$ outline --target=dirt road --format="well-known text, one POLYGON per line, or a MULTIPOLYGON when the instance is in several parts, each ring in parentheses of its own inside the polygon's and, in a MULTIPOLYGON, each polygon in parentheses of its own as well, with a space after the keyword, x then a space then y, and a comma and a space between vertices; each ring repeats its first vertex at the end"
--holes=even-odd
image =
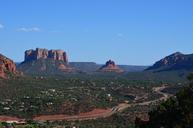
POLYGON ((35 117, 34 120, 39 121, 51 120, 49 121, 58 120, 66 120, 70 121, 75 120, 89 120, 93 119, 102 118, 108 117, 118 112, 120 112, 127 108, 132 106, 143 105, 149 105, 149 104, 157 102, 161 100, 166 100, 169 96, 170 95, 162 92, 161 91, 167 87, 163 86, 160 86, 162 87, 154 87, 152 90, 158 94, 160 94, 164 96, 159 99, 153 100, 152 101, 148 101, 140 103, 136 103, 130 104, 122 103, 117 106, 114 107, 110 109, 105 109, 107 110, 103 109, 96 109, 92 111, 87 113, 83 113, 75 116, 63 115, 55 115, 41 116, 35 117))
POLYGON ((156 102, 168 99, 168 98, 173 95, 169 94, 163 92, 161 91, 168 87, 164 86, 160 86, 162 87, 156 87, 152 88, 152 92, 153 91, 158 94, 161 94, 163 96, 161 98, 154 100, 144 102, 140 103, 133 104, 136 105, 148 105, 152 103, 156 103, 156 102))

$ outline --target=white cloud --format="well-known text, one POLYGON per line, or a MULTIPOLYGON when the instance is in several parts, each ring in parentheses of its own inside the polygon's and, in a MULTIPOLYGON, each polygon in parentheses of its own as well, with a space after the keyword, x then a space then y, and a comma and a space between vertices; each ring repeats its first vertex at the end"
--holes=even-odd
POLYGON ((125 36, 121 33, 117 33, 117 37, 122 37, 125 36))
POLYGON ((37 27, 25 28, 27 27, 22 27, 18 29, 18 31, 27 32, 40 32, 41 30, 41 29, 37 27))
POLYGON ((118 32, 120 33, 115 33, 112 39, 118 41, 118 40, 121 41, 119 40, 124 41, 128 40, 127 34, 126 36, 125 33, 118 32))
POLYGON ((4 27, 1 23, 0 25, 0 29, 3 29, 4 27))

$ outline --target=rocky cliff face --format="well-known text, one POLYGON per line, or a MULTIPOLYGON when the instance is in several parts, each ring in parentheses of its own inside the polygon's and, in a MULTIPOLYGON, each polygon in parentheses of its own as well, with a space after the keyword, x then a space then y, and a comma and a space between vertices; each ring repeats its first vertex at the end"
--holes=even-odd
POLYGON ((107 61, 105 65, 100 68, 99 71, 106 72, 116 72, 119 73, 124 71, 118 67, 115 63, 114 61, 110 60, 108 61, 107 61))
POLYGON ((0 77, 3 78, 7 78, 7 74, 8 72, 11 73, 16 73, 16 66, 14 62, 6 57, 4 55, 0 54, 0 77))
POLYGON ((66 52, 65 52, 62 50, 51 50, 36 48, 36 50, 29 50, 25 51, 25 62, 28 61, 41 59, 45 59, 49 58, 51 59, 63 61, 67 63, 68 63, 66 52))
POLYGON ((24 62, 23 62, 17 66, 18 70, 19 70, 27 74, 32 74, 51 75, 62 74, 68 72, 74 72, 74 70, 69 64, 67 58, 66 52, 65 52, 62 50, 50 50, 37 48, 36 50, 29 50, 25 51, 25 58, 24 62))
POLYGON ((147 69, 148 70, 170 70, 185 69, 193 69, 193 54, 190 54, 186 55, 179 52, 177 52, 175 53, 170 55, 164 58, 159 61, 158 61, 152 66, 147 69))

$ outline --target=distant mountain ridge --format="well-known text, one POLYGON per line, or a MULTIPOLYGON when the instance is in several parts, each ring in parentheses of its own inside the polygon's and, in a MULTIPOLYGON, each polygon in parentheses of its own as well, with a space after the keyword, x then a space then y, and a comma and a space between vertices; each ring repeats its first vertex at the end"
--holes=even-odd
POLYGON ((150 66, 146 66, 134 65, 117 65, 126 72, 139 72, 143 71, 149 67, 150 66))
MULTIPOLYGON (((31 61, 27 63, 26 62, 24 63, 17 63, 17 65, 18 69, 25 72, 26 73, 36 73, 37 69, 42 72, 44 72, 39 69, 41 68, 33 67, 37 64, 35 63, 40 63, 37 65, 44 65, 47 63, 48 67, 47 65, 47 68, 51 67, 49 66, 49 62, 52 65, 56 65, 52 63, 57 63, 51 59, 45 59, 43 60, 35 61, 31 61), (45 64, 43 64, 44 62, 45 64)), ((74 72, 79 71, 81 72, 92 73, 96 72, 101 66, 103 66, 102 64, 98 64, 94 62, 69 62, 69 65, 72 69, 73 67, 74 72)), ((118 66, 126 72, 140 72, 146 69, 149 66, 143 66, 127 65, 116 65, 118 66)), ((58 69, 54 67, 53 67, 49 69, 53 70, 52 71, 53 74, 54 69, 58 69)), ((59 71, 59 75, 60 74, 63 72, 59 71)), ((61 61, 60 63, 62 63, 61 61)))
POLYGON ((102 65, 98 64, 94 62, 69 62, 69 65, 74 68, 80 71, 87 72, 94 72, 98 70, 102 65))
POLYGON ((193 70, 193 54, 184 54, 179 52, 175 52, 177 53, 174 53, 158 61, 152 66, 146 69, 147 71, 149 70, 160 71, 164 71, 179 70, 193 70))

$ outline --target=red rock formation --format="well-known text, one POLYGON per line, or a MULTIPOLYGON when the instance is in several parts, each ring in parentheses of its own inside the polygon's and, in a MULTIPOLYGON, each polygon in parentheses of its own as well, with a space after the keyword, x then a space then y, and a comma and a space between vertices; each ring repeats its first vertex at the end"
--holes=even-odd
POLYGON ((1 54, 0 55, 0 77, 4 78, 8 78, 7 77, 6 73, 8 72, 12 73, 16 73, 16 66, 14 62, 1 54))
POLYGON ((36 50, 29 50, 25 51, 25 61, 29 61, 33 60, 44 59, 50 58, 51 59, 63 61, 67 63, 68 63, 67 56, 66 52, 65 52, 62 50, 51 50, 36 48, 36 50))
POLYGON ((0 77, 2 78, 6 78, 5 75, 4 71, 1 64, 0 66, 0 77))
POLYGON ((65 70, 67 68, 64 64, 60 64, 58 67, 59 70, 65 70))
POLYGON ((165 59, 161 59, 157 64, 161 66, 171 65, 172 64, 177 63, 184 60, 185 58, 185 57, 182 53, 178 52, 177 52, 173 54, 164 58, 165 59))
POLYGON ((67 62, 68 61, 67 58, 66 52, 65 52, 62 50, 51 50, 48 52, 49 54, 48 58, 53 58, 55 60, 61 60, 67 62))
POLYGON ((100 68, 99 71, 108 72, 115 72, 120 73, 124 71, 121 69, 116 65, 114 61, 110 60, 108 61, 107 61, 105 65, 100 68))
POLYGON ((183 54, 179 52, 177 52, 172 54, 168 56, 167 56, 164 58, 158 61, 152 66, 145 70, 154 70, 158 71, 171 70, 175 70, 184 69, 189 70, 191 69, 192 71, 193 67, 193 54, 183 54))
POLYGON ((72 72, 73 70, 74 69, 70 67, 65 65, 62 63, 60 65, 59 63, 58 70, 65 72, 72 72))

